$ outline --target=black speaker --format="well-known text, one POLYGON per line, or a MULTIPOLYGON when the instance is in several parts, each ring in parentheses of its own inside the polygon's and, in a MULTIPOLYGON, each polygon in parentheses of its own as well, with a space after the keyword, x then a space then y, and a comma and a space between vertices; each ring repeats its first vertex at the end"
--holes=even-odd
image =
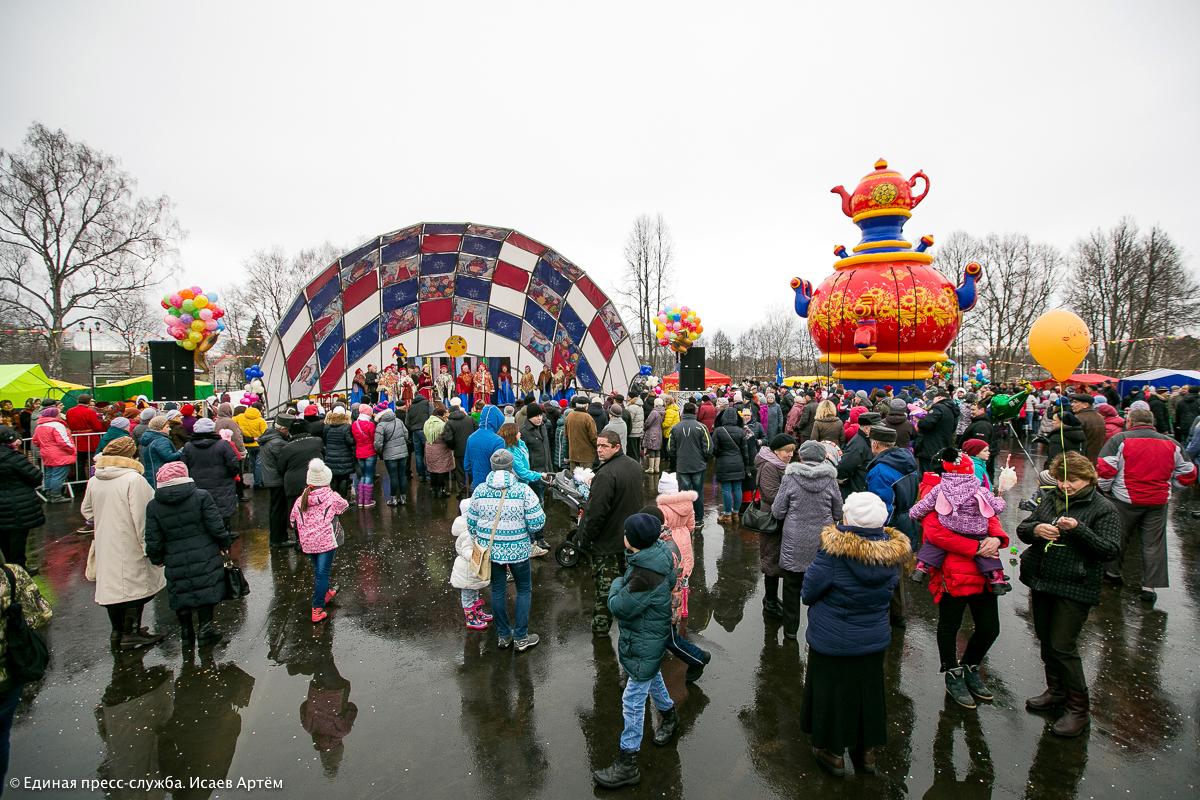
POLYGON ((680 391, 700 391, 704 389, 706 384, 705 351, 704 347, 692 347, 683 354, 680 361, 680 391))
POLYGON ((192 351, 185 350, 174 341, 153 341, 149 343, 151 368, 153 401, 180 400, 194 400, 195 389, 194 378, 194 356, 192 351))

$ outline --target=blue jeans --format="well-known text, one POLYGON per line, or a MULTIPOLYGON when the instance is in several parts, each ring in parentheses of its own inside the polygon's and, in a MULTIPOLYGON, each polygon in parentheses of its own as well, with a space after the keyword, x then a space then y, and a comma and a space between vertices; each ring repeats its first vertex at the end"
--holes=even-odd
POLYGON ((337 551, 337 547, 329 551, 322 553, 309 554, 314 570, 314 587, 312 601, 312 608, 325 608, 325 595, 329 587, 332 564, 337 551))
POLYGON ((698 494, 694 505, 696 524, 702 525, 703 519, 704 471, 692 473, 677 472, 678 487, 680 491, 694 491, 698 494))
POLYGON ((390 496, 396 496, 407 495, 408 491, 408 483, 409 475, 407 467, 408 458, 401 458, 403 459, 385 460, 384 463, 389 476, 390 492, 390 496))
POLYGON ((22 684, 16 684, 0 697, 0 792, 2 792, 9 763, 11 729, 16 709, 22 694, 22 684))
POLYGON ((260 487, 262 483, 261 467, 259 458, 260 452, 257 446, 252 448, 247 448, 247 457, 250 463, 251 471, 254 477, 254 481, 255 487, 260 487))
POLYGON ((373 485, 376 464, 378 456, 371 456, 370 458, 358 458, 359 474, 359 482, 366 485, 373 485))
POLYGON ((527 635, 531 604, 531 566, 528 560, 511 564, 492 564, 491 586, 492 612, 498 636, 522 639, 527 635), (507 608, 507 572, 510 568, 513 574, 516 590, 515 619, 510 629, 507 608))
POLYGON ((704 665, 703 650, 680 634, 672 627, 671 634, 667 642, 667 650, 690 666, 700 666, 704 665))
POLYGON ((416 430, 412 432, 411 449, 415 463, 415 468, 418 478, 423 479, 427 478, 427 472, 425 464, 425 452, 426 438, 422 430, 416 430))
POLYGON ((47 495, 56 495, 60 493, 70 471, 70 465, 56 466, 44 466, 44 488, 47 495))
POLYGON ((643 736, 645 721, 645 709, 648 694, 660 712, 670 710, 675 705, 666 688, 660 670, 649 681, 638 681, 630 677, 627 682, 622 699, 624 727, 620 737, 620 747, 622 751, 639 751, 643 736))
POLYGON ((720 484, 722 496, 723 510, 725 514, 731 514, 736 507, 740 506, 742 489, 742 481, 721 481, 720 484))

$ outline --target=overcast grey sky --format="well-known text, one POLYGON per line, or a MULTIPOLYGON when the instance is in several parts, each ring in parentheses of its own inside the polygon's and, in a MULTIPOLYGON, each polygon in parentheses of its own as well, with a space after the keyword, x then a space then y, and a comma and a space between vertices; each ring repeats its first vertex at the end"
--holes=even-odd
POLYGON ((612 293, 620 281, 622 246, 635 214, 662 212, 676 236, 679 300, 700 310, 707 330, 746 328, 765 306, 790 301, 793 274, 819 281, 830 269, 832 245, 859 240, 829 187, 855 184, 880 154, 906 175, 922 168, 933 189, 908 226, 907 235, 1020 231, 1065 248, 1081 234, 1131 213, 1143 226, 1159 223, 1187 249, 1193 269, 1199 253, 1200 2, 716 2, 193 2, 1 2, 0 147, 17 147, 30 121, 41 120, 118 157, 147 193, 167 192, 188 235, 181 249, 186 283, 228 284, 249 252, 278 243, 291 250, 329 240, 345 246, 416 221, 472 221, 518 228, 572 258, 612 293))

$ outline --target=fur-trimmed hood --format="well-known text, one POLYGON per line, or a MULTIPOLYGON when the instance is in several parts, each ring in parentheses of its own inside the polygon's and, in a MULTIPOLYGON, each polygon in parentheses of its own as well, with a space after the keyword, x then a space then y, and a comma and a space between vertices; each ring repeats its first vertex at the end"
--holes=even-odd
POLYGON ((836 479, 837 473, 836 467, 828 461, 823 461, 816 464, 811 464, 800 462, 789 463, 785 470, 785 476, 797 475, 803 478, 818 479, 828 477, 836 479))
POLYGON ((95 460, 96 476, 103 480, 111 479, 119 476, 127 470, 132 470, 144 475, 144 466, 140 461, 120 456, 102 455, 95 460))
POLYGON ((830 555, 844 558, 871 566, 904 566, 913 559, 910 540, 904 533, 892 527, 876 528, 862 528, 844 525, 830 525, 823 529, 821 535, 821 549, 830 555))

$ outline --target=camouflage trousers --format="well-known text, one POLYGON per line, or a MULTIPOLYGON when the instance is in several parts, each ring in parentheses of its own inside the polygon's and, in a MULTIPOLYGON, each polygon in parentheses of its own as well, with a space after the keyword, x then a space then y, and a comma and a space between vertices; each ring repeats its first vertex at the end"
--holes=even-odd
POLYGON ((623 573, 625 566, 623 553, 593 556, 592 562, 593 566, 595 586, 595 596, 592 621, 593 631, 599 633, 607 633, 612 623, 612 616, 607 604, 609 592, 613 581, 623 573))

